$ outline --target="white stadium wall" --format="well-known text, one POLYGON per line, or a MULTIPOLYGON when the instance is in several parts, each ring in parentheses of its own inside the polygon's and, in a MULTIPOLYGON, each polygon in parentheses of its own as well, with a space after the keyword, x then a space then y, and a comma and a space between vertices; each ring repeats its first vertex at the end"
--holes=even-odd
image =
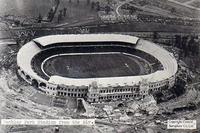
POLYGON ((173 55, 166 50, 159 46, 153 43, 147 41, 141 40, 136 37, 126 35, 110 34, 82 34, 80 35, 54 35, 37 38, 30 42, 24 45, 19 51, 17 55, 17 59, 18 71, 19 75, 27 82, 32 85, 40 89, 48 95, 56 96, 57 95, 63 96, 78 97, 87 97, 89 102, 93 102, 104 101, 108 99, 125 99, 142 96, 143 97, 152 91, 159 91, 165 88, 170 88, 174 86, 176 74, 178 67, 176 60, 173 55), (132 44, 134 48, 145 52, 151 55, 160 61, 163 66, 163 70, 160 70, 150 74, 138 76, 114 77, 100 78, 96 78, 76 79, 57 76, 51 76, 48 81, 44 79, 36 73, 33 69, 31 65, 32 58, 42 50, 36 43, 38 43, 43 47, 48 46, 53 44, 69 42, 73 43, 74 42, 113 42, 122 42, 132 44), (118 84, 121 87, 117 89, 112 87, 116 87, 118 84), (92 84, 97 83, 94 85, 92 84))

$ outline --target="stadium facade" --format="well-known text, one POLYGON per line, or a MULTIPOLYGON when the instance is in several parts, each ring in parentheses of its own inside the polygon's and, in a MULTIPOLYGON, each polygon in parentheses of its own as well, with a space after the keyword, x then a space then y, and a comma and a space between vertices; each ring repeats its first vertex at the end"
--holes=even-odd
POLYGON ((174 86, 176 77, 176 73, 178 68, 177 62, 172 53, 169 52, 163 48, 151 42, 140 39, 136 37, 126 35, 112 34, 82 34, 80 35, 54 35, 37 38, 26 44, 20 49, 17 55, 17 59, 18 71, 19 75, 27 82, 33 86, 35 86, 48 95, 55 96, 72 97, 76 97, 85 98, 89 102, 101 102, 109 100, 127 99, 136 98, 143 98, 150 93, 157 91, 161 91, 165 89, 168 89, 174 86), (72 78, 55 75, 50 76, 46 74, 43 66, 45 61, 52 57, 54 57, 69 53, 83 53, 88 53, 86 54, 101 52, 122 52, 128 54, 134 54, 139 58, 146 60, 153 67, 157 65, 159 68, 148 74, 144 75, 130 76, 108 77, 82 78, 72 78), (90 47, 90 49, 84 48, 86 47, 90 47))

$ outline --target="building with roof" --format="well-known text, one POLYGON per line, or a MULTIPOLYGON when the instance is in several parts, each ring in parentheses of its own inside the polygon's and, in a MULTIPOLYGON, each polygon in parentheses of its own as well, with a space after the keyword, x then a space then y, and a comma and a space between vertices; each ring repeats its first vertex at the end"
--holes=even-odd
MULTIPOLYGON (((27 82, 32 85, 38 88, 42 91, 48 95, 57 96, 61 96, 78 97, 87 99, 87 101, 92 102, 98 102, 110 100, 137 98, 142 98, 154 91, 159 91, 173 87, 175 80, 176 74, 178 67, 177 62, 172 53, 169 52, 163 48, 151 42, 140 39, 139 38, 127 35, 111 34, 82 34, 80 35, 54 35, 37 38, 26 44, 20 49, 17 55, 17 59, 18 71, 19 75, 27 82), (75 54, 78 55, 86 54, 87 55, 94 54, 109 53, 122 53, 127 56, 134 54, 137 58, 145 61, 151 64, 151 67, 157 66, 160 68, 147 74, 137 75, 129 75, 121 76, 109 77, 105 76, 101 77, 94 77, 76 78, 64 76, 54 73, 50 75, 46 73, 44 68, 45 62, 53 58, 67 55, 67 56, 75 54)), ((69 69, 67 65, 66 71, 69 69)))

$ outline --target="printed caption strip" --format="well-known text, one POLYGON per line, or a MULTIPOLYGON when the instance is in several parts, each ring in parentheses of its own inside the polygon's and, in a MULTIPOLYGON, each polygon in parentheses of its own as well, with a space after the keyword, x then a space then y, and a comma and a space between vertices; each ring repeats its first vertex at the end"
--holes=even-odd
POLYGON ((84 125, 91 126, 95 125, 95 119, 1 119, 1 125, 84 125))

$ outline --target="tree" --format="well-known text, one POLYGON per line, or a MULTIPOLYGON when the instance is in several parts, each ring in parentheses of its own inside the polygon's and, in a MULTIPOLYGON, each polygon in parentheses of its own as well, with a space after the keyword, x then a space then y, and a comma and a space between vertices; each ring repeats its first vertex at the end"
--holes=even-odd
POLYGON ((137 10, 133 7, 129 9, 129 13, 132 14, 137 10))
POLYGON ((111 3, 110 0, 107 0, 107 4, 109 5, 111 3))
POLYGON ((195 38, 195 53, 197 57, 199 54, 199 49, 200 51, 199 46, 200 42, 199 44, 199 39, 197 35, 195 38))
POLYGON ((179 35, 175 35, 175 47, 180 48, 181 42, 181 36, 179 35))
POLYGON ((193 36, 192 36, 188 43, 188 49, 190 53, 191 51, 193 56, 195 53, 195 46, 194 48, 195 44, 195 41, 193 36))
POLYGON ((40 15, 39 13, 38 20, 38 21, 36 22, 41 23, 42 19, 41 13, 40 15))
POLYGON ((106 15, 107 13, 108 15, 111 10, 110 6, 107 5, 105 8, 106 15))
POLYGON ((64 8, 63 11, 63 16, 65 17, 67 13, 67 8, 64 8))
POLYGON ((182 40, 180 47, 184 52, 184 56, 187 57, 189 53, 188 46, 188 36, 184 36, 183 35, 182 40))
POLYGON ((172 14, 176 12, 176 10, 173 6, 171 9, 171 12, 172 14))
POLYGON ((158 36, 158 32, 154 31, 153 34, 153 41, 156 42, 157 42, 158 36))
POLYGON ((48 11, 47 19, 51 22, 52 21, 54 16, 54 12, 52 8, 51 8, 49 12, 48 11))
POLYGON ((100 3, 98 2, 96 2, 96 10, 99 11, 100 11, 100 3))
POLYGON ((195 46, 196 53, 195 51, 197 57, 199 54, 200 49, 199 48, 199 43, 196 43, 196 48, 195 46))
POLYGON ((178 77, 176 82, 173 88, 173 90, 177 97, 178 96, 179 96, 183 94, 184 92, 185 94, 186 88, 185 89, 186 82, 184 80, 178 77))
POLYGON ((90 0, 87 0, 87 4, 89 5, 90 4, 90 0))
POLYGON ((95 2, 92 2, 91 5, 91 9, 94 9, 95 7, 95 2))

